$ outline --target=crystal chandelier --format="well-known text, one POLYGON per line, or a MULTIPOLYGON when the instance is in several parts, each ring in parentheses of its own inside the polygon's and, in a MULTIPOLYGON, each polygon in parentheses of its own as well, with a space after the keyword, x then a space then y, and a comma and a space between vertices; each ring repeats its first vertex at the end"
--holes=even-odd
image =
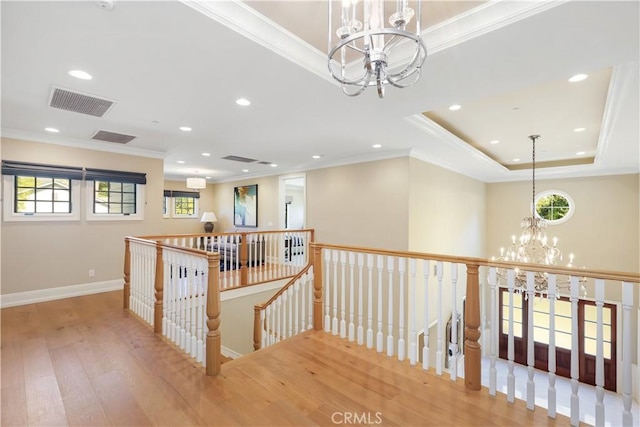
MULTIPOLYGON (((500 256, 491 258, 494 260, 521 263, 531 263, 547 265, 558 265, 563 259, 562 253, 557 246, 557 238, 553 237, 550 247, 547 236, 547 221, 536 214, 535 196, 536 192, 535 181, 535 144, 540 135, 532 135, 528 137, 532 140, 532 193, 531 216, 523 218, 521 222, 521 234, 519 238, 513 235, 511 244, 506 248, 500 248, 500 256)), ((535 293, 541 295, 547 293, 548 287, 548 272, 534 272, 534 287, 535 293)), ((520 293, 527 292, 527 273, 515 268, 515 290, 520 293)), ((559 291, 568 291, 570 287, 570 276, 564 275, 556 275, 556 286, 559 291)), ((498 281, 503 285, 507 283, 507 271, 503 268, 497 268, 498 281)), ((579 277, 581 294, 586 295, 586 277, 579 277)), ((567 267, 573 267, 574 255, 570 253, 567 267)), ((559 297, 559 292, 555 295, 559 297)))
POLYGON ((392 28, 384 28, 385 8, 385 0, 365 0, 358 4, 358 0, 342 0, 341 18, 334 29, 333 21, 332 0, 329 0, 328 68, 332 77, 341 83, 343 92, 349 96, 358 96, 369 86, 376 86, 379 97, 383 99, 385 85, 389 84, 399 88, 407 87, 417 82, 420 76, 421 69, 426 57, 426 48, 420 34, 421 0, 416 0, 415 27, 413 31, 408 30, 409 24, 414 16, 414 10, 408 6, 408 0, 397 0, 395 11, 388 20, 392 28), (353 62, 350 53, 355 53, 362 61, 362 68, 348 65, 346 61, 353 62), (339 39, 333 44, 334 34, 339 39))

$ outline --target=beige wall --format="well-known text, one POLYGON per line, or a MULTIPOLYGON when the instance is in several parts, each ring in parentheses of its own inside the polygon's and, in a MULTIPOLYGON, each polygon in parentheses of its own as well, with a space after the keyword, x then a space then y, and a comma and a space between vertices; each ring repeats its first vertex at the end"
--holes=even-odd
POLYGON ((215 227, 215 231, 220 232, 243 231, 270 230, 274 230, 278 229, 278 203, 279 181, 277 176, 271 176, 217 184, 212 185, 214 211, 218 219, 218 222, 215 227), (247 227, 235 227, 233 223, 234 219, 234 187, 242 185, 253 185, 258 184, 258 224, 257 228, 247 227))
POLYGON ((128 235, 154 234, 160 232, 162 224, 163 164, 162 160, 46 144, 4 138, 2 142, 2 158, 8 160, 142 172, 147 174, 146 199, 143 221, 85 221, 83 204, 81 220, 73 222, 2 222, 2 294, 6 294, 111 280, 122 278, 124 237, 128 235), (95 277, 88 277, 89 268, 95 270, 95 277))
POLYGON ((405 157, 337 167, 307 171, 307 216, 306 227, 316 229, 316 240, 319 242, 401 250, 406 250, 408 246, 409 168, 409 158, 405 157))

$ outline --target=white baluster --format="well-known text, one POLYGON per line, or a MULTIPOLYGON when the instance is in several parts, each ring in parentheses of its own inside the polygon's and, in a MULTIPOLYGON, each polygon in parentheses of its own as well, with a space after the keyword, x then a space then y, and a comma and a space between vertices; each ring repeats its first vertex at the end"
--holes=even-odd
POLYGON ((325 307, 325 311, 324 328, 325 332, 330 332, 331 330, 330 303, 331 299, 330 287, 329 282, 330 264, 331 258, 331 251, 327 250, 324 250, 325 254, 323 258, 325 262, 325 266, 324 268, 325 274, 323 275, 324 279, 324 287, 325 293, 324 297, 325 307))
POLYGON ((346 283, 346 251, 340 251, 340 267, 341 271, 340 292, 340 298, 341 308, 340 313, 339 332, 341 338, 346 338, 346 293, 345 289, 346 283))
POLYGON ((571 380, 570 417, 572 426, 579 426, 579 399, 578 395, 579 379, 579 340, 578 305, 580 286, 577 277, 571 277, 570 294, 571 308, 572 318, 571 316, 572 324, 571 333, 572 337, 571 356, 571 380))
POLYGON ((436 367, 436 372, 438 375, 442 375, 443 367, 443 340, 444 330, 443 307, 443 285, 442 281, 443 277, 443 263, 438 261, 436 267, 438 286, 438 307, 437 314, 438 318, 437 335, 436 367))
POLYGON ((308 297, 307 310, 307 314, 308 318, 307 323, 307 330, 313 330, 313 303, 314 283, 315 279, 314 278, 314 268, 315 267, 311 266, 307 274, 307 287, 308 291, 307 293, 308 297))
MULTIPOLYGON (((357 339, 357 345, 363 345, 364 341, 363 316, 363 275, 364 253, 358 253, 358 293, 358 314, 357 339)), ((369 293, 369 299, 371 296, 369 293)))
POLYGON ((196 277, 197 271, 194 266, 194 261, 192 257, 188 257, 188 261, 190 265, 189 271, 193 271, 193 275, 189 275, 186 285, 185 308, 185 335, 184 349, 186 353, 190 354, 191 350, 190 346, 191 342, 191 316, 192 318, 191 309, 192 300, 191 296, 192 292, 192 286, 195 290, 195 283, 196 277))
POLYGON ((368 281, 367 306, 367 324, 366 343, 366 347, 370 349, 373 348, 373 284, 372 286, 373 278, 373 268, 374 256, 371 254, 367 254, 368 281))
POLYGON ((405 310, 404 289, 405 283, 404 279, 405 275, 405 258, 398 258, 399 282, 399 314, 398 335, 399 333, 398 342, 398 360, 403 361, 407 355, 405 355, 406 349, 406 344, 404 336, 405 330, 404 331, 405 317, 405 310))
MULTIPOLYGON (((285 293, 287 294, 288 304, 287 310, 288 314, 288 320, 287 337, 289 337, 293 336, 293 306, 292 308, 293 303, 292 298, 293 300, 293 288, 289 287, 287 291, 285 293)), ((297 329, 296 332, 297 334, 297 329)))
POLYGON ((169 302, 170 280, 170 272, 171 274, 170 265, 166 260, 166 256, 163 256, 163 259, 159 261, 163 262, 163 306, 162 329, 162 335, 165 336, 167 335, 167 326, 168 306, 169 302))
POLYGON ((499 329, 497 311, 498 313, 497 294, 498 290, 497 285, 497 271, 495 267, 489 267, 489 274, 490 296, 490 350, 490 362, 489 385, 489 394, 495 397, 497 389, 497 377, 496 362, 498 350, 498 339, 499 329))
POLYGON ((556 293, 556 275, 551 273, 548 277, 549 318, 549 331, 548 364, 548 375, 549 379, 548 396, 548 416, 552 418, 556 418, 556 402, 557 402, 555 385, 556 377, 556 348, 555 339, 556 335, 555 326, 555 307, 557 294, 556 293))
POLYGON ((457 286, 458 268, 457 264, 453 263, 452 262, 451 267, 452 295, 452 313, 451 336, 450 349, 451 353, 449 361, 450 379, 454 381, 457 379, 458 341, 457 335, 458 331, 457 296, 457 286))
POLYGON ((515 387, 514 364, 514 326, 513 322, 514 318, 514 312, 513 307, 514 303, 513 298, 515 282, 515 270, 509 269, 507 273, 507 278, 509 301, 509 305, 508 310, 509 310, 508 333, 508 364, 507 387, 507 401, 513 403, 515 399, 515 387))
POLYGON ((604 426, 605 416, 605 407, 603 402, 604 398, 604 380, 603 329, 603 309, 605 292, 604 291, 604 280, 596 278, 595 283, 596 312, 597 317, 596 332, 596 373, 595 377, 596 391, 596 399, 595 410, 596 426, 604 426))
POLYGON ((282 340, 281 322, 282 314, 282 295, 281 295, 276 298, 276 319, 275 323, 276 327, 275 334, 275 342, 278 342, 282 340))
POLYGON ((633 284, 629 282, 622 282, 622 306, 623 310, 622 317, 622 376, 623 415, 622 416, 623 426, 634 426, 633 416, 631 411, 632 403, 632 370, 631 349, 632 335, 631 312, 633 305, 633 284))
POLYGON ((299 332, 304 332, 306 329, 306 306, 307 302, 306 295, 306 290, 308 282, 308 278, 306 274, 301 277, 299 287, 297 282, 295 291, 296 295, 296 328, 295 326, 296 334, 299 332), (298 327, 298 300, 300 305, 300 309, 299 320, 300 324, 298 327))
POLYGON ((429 286, 428 286, 430 270, 430 262, 427 260, 423 260, 423 266, 424 298, 424 308, 423 331, 423 346, 422 351, 423 369, 428 370, 430 365, 429 358, 429 325, 430 321, 429 308, 429 286))
POLYGON ((530 410, 534 410, 535 406, 535 394, 534 371, 535 358, 534 353, 533 325, 534 321, 533 312, 534 308, 535 290, 534 273, 529 271, 526 273, 527 287, 528 320, 527 333, 527 363, 528 367, 527 396, 527 408, 530 410))
POLYGON ((409 269, 410 273, 408 305, 409 311, 409 361, 411 365, 415 365, 417 356, 416 329, 416 321, 415 316, 417 300, 416 299, 416 259, 412 258, 409 261, 409 269))
POLYGON ((355 333, 354 314, 355 308, 354 281, 354 277, 355 253, 350 251, 348 255, 349 265, 349 313, 348 336, 348 340, 351 342, 355 341, 355 333))
POLYGON ((376 344, 376 348, 377 352, 383 352, 383 336, 382 327, 383 323, 382 318, 383 313, 382 308, 383 301, 382 294, 383 294, 382 287, 383 286, 382 277, 383 264, 384 260, 382 255, 378 255, 377 260, 377 267, 378 273, 377 278, 378 278, 377 282, 378 296, 377 300, 378 304, 377 317, 377 325, 376 344))
POLYGON ((338 332, 338 314, 337 316, 338 304, 338 269, 337 265, 339 252, 336 250, 332 250, 333 275, 333 307, 332 330, 332 334, 337 336, 338 332))
POLYGON ((267 347, 267 337, 269 333, 268 325, 267 324, 267 320, 268 318, 266 312, 267 314, 268 306, 266 309, 260 310, 260 325, 259 325, 261 329, 261 348, 263 348, 267 347))
POLYGON ((388 331, 387 336, 387 356, 393 356, 394 352, 393 333, 393 278, 394 262, 394 258, 388 255, 387 260, 388 284, 388 302, 387 300, 388 308, 387 307, 388 315, 388 322, 387 327, 388 331))

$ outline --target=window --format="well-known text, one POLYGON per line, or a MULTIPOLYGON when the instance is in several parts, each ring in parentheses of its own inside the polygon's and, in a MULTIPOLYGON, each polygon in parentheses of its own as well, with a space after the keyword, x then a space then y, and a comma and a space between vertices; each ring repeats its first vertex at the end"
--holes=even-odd
POLYGON ((555 190, 551 190, 543 192, 536 196, 535 201, 536 214, 541 218, 545 219, 551 224, 558 224, 566 221, 573 215, 574 207, 573 201, 569 195, 563 192, 555 190))
POLYGON ((12 197, 6 197, 3 204, 4 216, 4 221, 60 221, 79 220, 80 182, 82 178, 82 169, 62 166, 8 161, 2 160, 2 167, 4 194, 12 197))
POLYGON ((116 182, 94 181, 94 188, 93 212, 103 214, 119 214, 130 215, 136 213, 136 184, 124 182, 116 182))
POLYGON ((197 218, 199 209, 198 207, 199 193, 197 192, 170 190, 164 190, 164 197, 165 202, 164 213, 164 218, 197 218))

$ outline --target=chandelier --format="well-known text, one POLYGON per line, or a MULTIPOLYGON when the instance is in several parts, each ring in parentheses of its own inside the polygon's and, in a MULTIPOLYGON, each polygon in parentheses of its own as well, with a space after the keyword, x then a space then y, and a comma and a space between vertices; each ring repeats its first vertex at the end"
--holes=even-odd
POLYGON ((407 87, 417 82, 420 76, 421 69, 426 57, 426 48, 420 34, 421 0, 417 0, 414 31, 408 30, 409 24, 414 16, 414 10, 408 6, 408 0, 397 0, 395 11, 388 20, 392 28, 384 28, 385 10, 385 0, 365 0, 358 5, 358 0, 342 0, 341 18, 334 29, 333 22, 332 0, 329 0, 328 68, 332 77, 341 83, 343 92, 349 96, 358 96, 369 86, 376 86, 379 98, 383 98, 385 85, 389 84, 399 88, 407 87), (348 65, 347 62, 353 62, 352 52, 362 60, 362 67, 348 65), (338 39, 334 46, 332 42, 335 33, 338 39))
MULTIPOLYGON (((506 248, 500 248, 500 256, 491 258, 494 260, 521 263, 531 263, 547 265, 558 265, 563 259, 563 254, 557 246, 557 237, 553 238, 550 246, 547 237, 547 221, 537 215, 535 199, 536 190, 535 183, 535 144, 540 135, 532 135, 528 137, 532 140, 532 193, 531 216, 523 218, 521 222, 521 233, 519 239, 513 234, 511 244, 506 248)), ((536 294, 542 295, 548 292, 548 272, 534 272, 534 290, 536 294)), ((520 293, 527 292, 527 273, 515 268, 515 290, 520 293)), ((569 291, 571 283, 570 276, 564 275, 556 275, 556 286, 559 291, 569 291)), ((497 268, 498 281, 503 285, 507 283, 507 271, 503 268, 497 268)), ((586 277, 580 277, 579 281, 581 294, 586 295, 586 277)), ((566 267, 573 267, 574 255, 569 253, 569 261, 566 267)), ((555 297, 560 297, 558 292, 555 297)))

